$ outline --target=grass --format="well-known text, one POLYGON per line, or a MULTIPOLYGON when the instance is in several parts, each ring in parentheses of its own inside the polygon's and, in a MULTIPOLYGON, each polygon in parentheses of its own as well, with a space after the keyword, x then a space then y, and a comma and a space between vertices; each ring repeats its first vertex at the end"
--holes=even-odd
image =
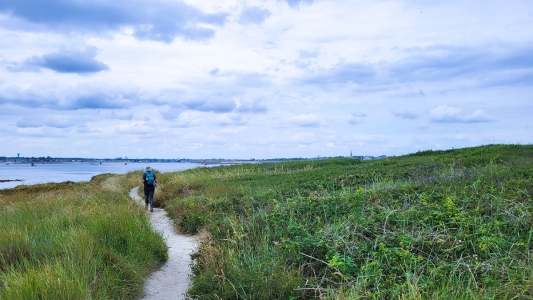
MULTIPOLYGON (((479 147, 441 151, 423 151, 404 156, 372 161, 338 159, 198 168, 181 172, 158 174, 156 204, 165 208, 183 233, 202 233, 203 240, 193 257, 193 281, 187 296, 197 299, 533 299, 533 145, 488 145, 479 147)), ((139 297, 147 274, 167 259, 166 247, 160 235, 154 233, 141 206, 133 203, 128 197, 129 189, 139 184, 140 172, 123 175, 103 175, 95 177, 91 182, 38 185, 0 191, 0 299, 133 299, 139 297)))
POLYGON ((533 226, 533 146, 505 145, 490 145, 480 147, 443 151, 427 151, 375 161, 345 159, 201 168, 161 176, 159 200, 185 233, 203 232, 206 237, 195 255, 194 277, 189 296, 198 299, 517 299, 533 298, 533 268, 531 263, 533 226))
POLYGON ((129 188, 137 185, 140 174, 131 173, 127 175, 99 175, 88 183, 43 184, 0 191, 0 200, 2 204, 0 211, 0 299, 132 299, 138 297, 142 292, 143 283, 148 273, 167 259, 167 249, 161 236, 153 232, 151 226, 140 205, 135 204, 127 197, 129 188))

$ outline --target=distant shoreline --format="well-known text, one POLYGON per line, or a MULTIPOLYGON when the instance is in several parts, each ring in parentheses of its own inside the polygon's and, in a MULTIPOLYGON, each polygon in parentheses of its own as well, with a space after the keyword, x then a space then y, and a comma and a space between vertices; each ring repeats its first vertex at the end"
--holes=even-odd
POLYGON ((6 180, 0 179, 0 183, 8 182, 23 181, 25 180, 20 179, 8 180, 10 179, 6 180))

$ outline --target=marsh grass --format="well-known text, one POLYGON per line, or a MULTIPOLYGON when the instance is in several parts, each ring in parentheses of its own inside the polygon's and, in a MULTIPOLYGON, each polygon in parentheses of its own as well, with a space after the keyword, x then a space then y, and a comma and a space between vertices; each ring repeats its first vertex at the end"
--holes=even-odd
MULTIPOLYGON (((201 233, 203 240, 193 258, 193 284, 187 295, 198 299, 533 299, 533 176, 533 146, 491 145, 479 147, 444 151, 427 151, 375 161, 340 159, 200 168, 174 173, 158 174, 155 204, 164 207, 184 233, 201 233)), ((141 171, 121 175, 101 175, 86 183, 67 183, 26 186, 0 191, 0 299, 133 299, 139 296, 147 274, 167 259, 166 247, 160 235, 153 232, 143 209, 128 198, 129 189, 140 184, 141 171)))
POLYGON ((533 146, 503 145, 490 145, 480 147, 443 151, 424 151, 405 156, 373 161, 342 159, 202 168, 161 176, 160 201, 182 230, 189 233, 204 232, 205 238, 195 256, 194 277, 189 296, 199 299, 510 299, 533 299, 533 268, 531 258, 533 243, 533 146))
POLYGON ((138 184, 139 173, 125 175, 102 175, 95 177, 88 183, 41 184, 0 191, 3 206, 0 210, 0 299, 134 299, 142 293, 142 284, 147 274, 167 259, 167 249, 161 236, 153 232, 150 224, 140 206, 133 203, 128 197, 129 188, 138 184))

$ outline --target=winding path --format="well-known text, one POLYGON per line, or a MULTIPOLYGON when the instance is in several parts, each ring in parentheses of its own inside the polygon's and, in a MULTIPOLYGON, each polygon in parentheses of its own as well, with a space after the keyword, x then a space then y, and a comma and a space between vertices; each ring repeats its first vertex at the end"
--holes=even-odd
MULTIPOLYGON (((197 242, 194 237, 180 235, 175 232, 172 220, 167 217, 164 209, 154 208, 154 210, 150 215, 151 222, 155 230, 161 233, 168 247, 168 261, 158 270, 149 275, 144 287, 144 297, 141 299, 152 300, 161 300, 186 299, 185 294, 190 284, 190 277, 191 271, 190 264, 192 263, 190 255, 197 247, 197 242)), ((130 197, 144 206, 144 200, 139 196, 138 191, 139 187, 135 187, 130 192, 130 197)))

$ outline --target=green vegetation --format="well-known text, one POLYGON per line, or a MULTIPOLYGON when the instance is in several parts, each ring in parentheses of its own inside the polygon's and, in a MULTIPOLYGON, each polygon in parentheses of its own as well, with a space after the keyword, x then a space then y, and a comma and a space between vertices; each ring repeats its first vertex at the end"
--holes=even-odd
POLYGON ((159 200, 185 233, 203 233, 203 241, 195 256, 194 277, 189 296, 199 299, 528 299, 533 298, 533 268, 531 258, 533 251, 533 146, 505 145, 492 145, 472 148, 443 151, 426 151, 404 156, 372 161, 345 159, 292 162, 277 164, 242 165, 195 169, 160 176, 159 200))
MULTIPOLYGON (((202 235, 203 241, 194 256, 193 283, 188 296, 198 299, 526 299, 533 299, 533 146, 505 145, 490 145, 480 147, 443 151, 424 151, 405 156, 371 161, 341 159, 241 165, 191 169, 183 172, 160 174, 155 204, 164 206, 183 232, 202 235)), ((128 197, 129 190, 138 184, 141 173, 96 176, 91 182, 36 185, 0 191, 0 299, 133 299, 139 297, 147 274, 167 259, 166 247, 160 235, 153 232, 142 206, 133 203, 128 197)))
POLYGON ((142 293, 143 283, 148 273, 162 264, 167 258, 167 249, 161 236, 153 232, 150 223, 141 206, 133 203, 128 196, 129 189, 139 183, 140 172, 124 175, 99 175, 88 183, 80 183, 44 184, 32 186, 26 186, 0 191, 0 299, 134 299, 142 293))

